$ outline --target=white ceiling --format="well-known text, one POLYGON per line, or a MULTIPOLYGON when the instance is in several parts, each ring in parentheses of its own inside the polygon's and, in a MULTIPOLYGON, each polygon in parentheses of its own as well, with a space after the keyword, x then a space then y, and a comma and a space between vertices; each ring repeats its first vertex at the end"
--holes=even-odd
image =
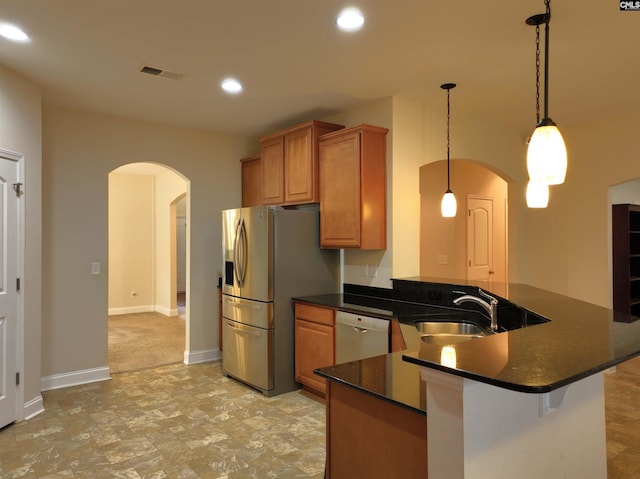
MULTIPOLYGON (((528 132, 535 124, 534 28, 525 24, 527 16, 544 12, 544 0, 362 0, 354 2, 366 15, 366 24, 360 32, 348 34, 335 29, 335 16, 347 1, 329 0, 0 0, 0 22, 14 22, 32 37, 31 43, 19 44, 0 39, 0 63, 42 85, 44 102, 67 107, 232 133, 258 135, 305 120, 324 117, 375 99, 398 94, 429 96, 444 95, 438 85, 454 81, 459 87, 452 91, 452 110, 465 108, 528 132), (219 91, 219 82, 229 74, 243 81, 245 91, 233 97, 219 91), (138 73, 143 64, 184 75, 179 81, 138 73)), ((554 0, 552 4, 550 74, 550 115, 560 126, 636 110, 640 107, 640 12, 622 12, 614 0, 554 0)))

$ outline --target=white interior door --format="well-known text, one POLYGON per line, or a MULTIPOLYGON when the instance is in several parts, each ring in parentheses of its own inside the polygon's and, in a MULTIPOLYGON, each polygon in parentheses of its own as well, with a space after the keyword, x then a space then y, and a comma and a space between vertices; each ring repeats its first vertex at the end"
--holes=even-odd
POLYGON ((472 280, 485 280, 489 281, 493 279, 493 198, 481 197, 469 195, 467 200, 468 204, 467 231, 467 248, 468 264, 467 279, 472 280))
POLYGON ((18 197, 15 186, 18 181, 18 162, 11 159, 4 158, 0 151, 0 428, 16 420, 17 387, 16 383, 17 361, 17 300, 18 256, 18 197))

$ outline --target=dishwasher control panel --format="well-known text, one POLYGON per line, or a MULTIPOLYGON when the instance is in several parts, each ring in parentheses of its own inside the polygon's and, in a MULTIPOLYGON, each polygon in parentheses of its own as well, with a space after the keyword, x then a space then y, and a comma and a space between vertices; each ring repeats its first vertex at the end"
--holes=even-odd
POLYGON ((384 319, 375 318, 342 311, 336 311, 336 323, 348 325, 381 332, 388 332, 389 328, 389 321, 384 319))

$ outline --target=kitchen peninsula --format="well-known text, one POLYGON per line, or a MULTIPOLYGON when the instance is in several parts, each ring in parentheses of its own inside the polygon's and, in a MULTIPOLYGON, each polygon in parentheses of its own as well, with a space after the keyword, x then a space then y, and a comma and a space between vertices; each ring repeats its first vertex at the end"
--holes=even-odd
MULTIPOLYGON (((514 284, 489 285, 424 278, 393 279, 393 290, 345 285, 344 294, 299 298, 295 301, 386 318, 399 322, 406 340, 416 332, 414 323, 434 314, 434 308, 446 308, 450 311, 475 310, 475 304, 453 305, 453 299, 463 294, 478 295, 478 285, 497 297, 499 333, 451 345, 446 348, 418 340, 409 341, 405 352, 320 369, 316 373, 327 379, 332 387, 351 390, 412 412, 426 414, 428 473, 431 479, 503 477, 534 478, 545 477, 606 478, 606 451, 603 373, 609 368, 640 354, 640 322, 637 318, 529 286, 514 284)), ((331 424, 331 388, 328 395, 328 477, 332 477, 331 436, 338 424, 331 424)))

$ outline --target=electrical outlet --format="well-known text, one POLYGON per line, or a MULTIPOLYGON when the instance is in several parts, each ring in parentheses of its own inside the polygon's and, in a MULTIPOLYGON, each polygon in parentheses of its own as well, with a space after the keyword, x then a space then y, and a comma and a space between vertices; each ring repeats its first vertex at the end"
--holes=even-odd
POLYGON ((447 265, 448 263, 448 255, 437 255, 437 264, 447 265))
POLYGON ((378 269, 377 265, 370 265, 369 268, 369 275, 374 278, 378 276, 378 269))
POLYGON ((362 264, 360 265, 361 269, 360 275, 364 277, 367 277, 368 275, 368 265, 366 264, 362 264))
POLYGON ((94 275, 99 275, 101 271, 100 264, 99 262, 92 262, 91 265, 91 274, 94 275))

